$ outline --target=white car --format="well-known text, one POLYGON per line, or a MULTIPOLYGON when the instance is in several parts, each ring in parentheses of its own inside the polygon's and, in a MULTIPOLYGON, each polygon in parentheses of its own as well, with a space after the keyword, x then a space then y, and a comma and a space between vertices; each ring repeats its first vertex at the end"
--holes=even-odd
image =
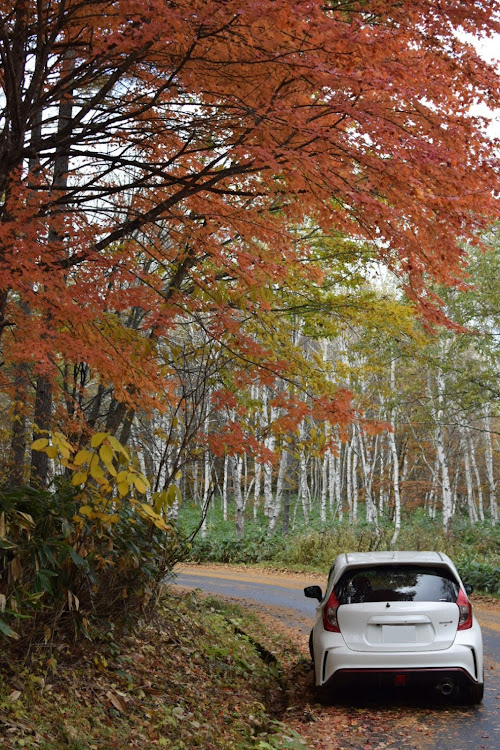
POLYGON ((357 681, 364 686, 429 687, 443 695, 457 696, 471 705, 481 702, 484 689, 482 635, 467 595, 472 592, 472 587, 463 584, 453 562, 444 553, 419 551, 370 552, 339 554, 331 568, 325 595, 319 586, 310 586, 303 590, 307 597, 319 599, 318 618, 310 636, 310 649, 315 671, 315 685, 322 696, 357 681))

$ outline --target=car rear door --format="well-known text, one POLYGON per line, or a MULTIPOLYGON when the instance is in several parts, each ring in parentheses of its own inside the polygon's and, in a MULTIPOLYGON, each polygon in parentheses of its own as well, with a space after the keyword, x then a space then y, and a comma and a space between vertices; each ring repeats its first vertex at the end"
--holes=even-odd
POLYGON ((336 588, 339 605, 337 614, 341 633, 348 647, 357 651, 406 651, 437 650, 449 648, 454 642, 458 625, 459 611, 456 600, 460 586, 449 569, 408 565, 385 565, 346 571, 336 588))

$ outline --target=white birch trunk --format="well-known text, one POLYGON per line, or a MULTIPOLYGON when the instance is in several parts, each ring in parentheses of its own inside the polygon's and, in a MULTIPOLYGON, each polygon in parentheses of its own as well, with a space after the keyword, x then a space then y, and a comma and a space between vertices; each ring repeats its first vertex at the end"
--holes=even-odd
POLYGON ((229 458, 227 453, 224 458, 223 478, 222 495, 223 516, 223 520, 227 522, 228 508, 228 493, 227 489, 228 481, 228 468, 229 458))
MULTIPOLYGON (((264 498, 264 510, 265 514, 268 518, 271 516, 274 505, 273 488, 273 466, 271 462, 264 462, 264 478, 263 482, 264 498)), ((266 448, 273 453, 275 449, 275 435, 271 430, 271 426, 274 421, 276 414, 276 410, 272 407, 268 405, 268 397, 267 390, 265 390, 264 410, 267 420, 268 435, 264 441, 266 448)))
POLYGON ((329 454, 327 453, 323 458, 322 463, 321 472, 322 480, 321 489, 320 510, 321 522, 324 526, 326 524, 327 506, 328 484, 328 475, 329 454))
POLYGON ((333 460, 335 483, 335 512, 337 515, 339 522, 343 522, 342 483, 342 465, 341 442, 339 438, 338 443, 338 456, 332 456, 333 460))
POLYGON ((233 486, 233 490, 235 505, 235 519, 236 533, 238 538, 242 538, 244 531, 244 503, 241 486, 242 474, 242 460, 241 456, 231 456, 231 462, 233 486))
POLYGON ((207 412, 203 426, 203 433, 205 438, 204 443, 204 452, 203 465, 204 469, 203 476, 203 486, 202 509, 203 518, 201 530, 201 534, 202 538, 205 538, 207 534, 207 527, 208 505, 210 498, 211 458, 206 442, 206 438, 208 434, 209 426, 209 416, 207 412))
POLYGON ((285 478, 288 460, 288 451, 286 447, 283 447, 280 459, 276 490, 276 495, 269 521, 269 529, 271 532, 275 529, 281 510, 285 478))
POLYGON ((346 497, 348 508, 349 520, 352 524, 353 520, 353 508, 352 485, 352 451, 351 442, 349 441, 346 446, 346 467, 345 471, 346 483, 346 497))
POLYGON ((467 428, 463 425, 460 426, 461 438, 461 444, 464 460, 464 468, 467 493, 467 506, 470 524, 474 526, 478 519, 478 513, 474 497, 473 482, 471 466, 471 462, 469 446, 469 442, 467 438, 467 428))
POLYGON ((253 517, 255 521, 257 518, 258 508, 260 503, 261 485, 261 472, 262 466, 256 459, 254 465, 254 476, 255 480, 254 487, 254 496, 253 517))
POLYGON ((477 504, 479 520, 482 522, 485 520, 483 494, 482 484, 476 460, 474 442, 473 442, 470 429, 466 429, 466 436, 471 463, 476 485, 478 502, 477 504))
MULTIPOLYGON (((394 532, 391 541, 391 547, 395 545, 399 536, 401 528, 401 504, 399 474, 399 457, 397 451, 396 438, 395 434, 396 430, 396 410, 394 406, 390 409, 390 422, 391 430, 388 431, 388 439, 392 462, 392 479, 394 499, 394 532)), ((390 382, 392 395, 396 393, 395 372, 395 358, 391 362, 390 382)))
POLYGON ((358 477, 357 473, 358 457, 357 450, 356 452, 355 447, 352 452, 352 519, 351 517, 352 523, 356 525, 358 520, 358 477))
POLYGON ((199 494, 198 467, 198 463, 196 460, 192 469, 193 483, 193 499, 194 503, 198 503, 199 499, 199 494))
POLYGON ((375 439, 371 456, 368 455, 368 445, 361 429, 357 426, 355 429, 359 451, 359 456, 361 459, 361 465, 364 481, 365 493, 366 523, 373 523, 378 534, 379 533, 377 508, 373 499, 372 490, 373 474, 377 455, 378 439, 378 435, 375 439))
POLYGON ((433 469, 431 469, 432 482, 432 486, 429 495, 428 509, 429 517, 434 520, 436 518, 437 508, 437 496, 439 484, 438 476, 439 470, 439 461, 437 455, 436 455, 433 469))
POLYGON ((335 510, 334 512, 335 504, 336 478, 336 467, 335 456, 330 450, 327 455, 328 457, 328 500, 331 517, 335 515, 335 510))
POLYGON ((300 475, 299 486, 305 524, 308 525, 309 523, 308 495, 309 493, 307 477, 307 465, 305 449, 305 423, 302 421, 299 428, 299 438, 301 443, 299 465, 300 463, 300 475))
POLYGON ((489 496, 490 518, 492 523, 495 524, 498 522, 498 509, 496 489, 496 484, 494 475, 493 454, 491 435, 491 404, 486 404, 484 421, 485 429, 485 455, 487 475, 489 487, 489 496))
POLYGON ((440 469, 441 479, 442 513, 442 523, 445 534, 449 533, 453 510, 453 499, 449 473, 448 459, 445 448, 445 439, 443 427, 444 407, 445 380, 442 372, 439 368, 436 375, 437 391, 437 408, 435 408, 435 437, 436 451, 440 469))

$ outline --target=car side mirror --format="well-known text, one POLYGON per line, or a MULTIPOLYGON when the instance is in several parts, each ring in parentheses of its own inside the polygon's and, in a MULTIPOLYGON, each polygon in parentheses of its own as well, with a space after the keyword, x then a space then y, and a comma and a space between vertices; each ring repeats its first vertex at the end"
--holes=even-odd
POLYGON ((464 588, 467 595, 473 594, 472 593, 475 587, 471 584, 468 583, 464 584, 464 588))
POLYGON ((304 589, 304 595, 308 598, 317 599, 318 601, 322 601, 323 597, 322 591, 321 587, 317 586, 318 585, 309 586, 304 589))

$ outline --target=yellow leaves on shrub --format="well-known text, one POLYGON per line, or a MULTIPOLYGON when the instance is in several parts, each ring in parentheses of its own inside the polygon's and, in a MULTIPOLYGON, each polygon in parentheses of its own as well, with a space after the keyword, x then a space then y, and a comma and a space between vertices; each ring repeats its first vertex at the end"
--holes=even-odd
POLYGON ((166 514, 167 510, 174 504, 177 499, 180 503, 181 497, 180 488, 173 484, 166 490, 153 493, 153 505, 155 512, 159 514, 162 512, 166 514))
MULTIPOLYGON (((161 515, 167 513, 167 508, 180 498, 180 490, 174 484, 163 492, 154 494, 154 507, 146 502, 137 502, 137 496, 146 494, 150 486, 148 479, 138 469, 139 462, 135 460, 136 469, 132 463, 128 452, 115 437, 104 432, 94 434, 90 442, 90 448, 84 448, 76 452, 61 432, 46 432, 47 437, 40 438, 32 444, 32 449, 43 451, 51 458, 62 457, 61 461, 72 473, 71 484, 76 487, 82 487, 79 496, 83 502, 77 514, 73 516, 74 522, 82 526, 87 522, 93 522, 97 525, 112 525, 120 522, 120 515, 116 512, 120 506, 120 498, 128 497, 137 514, 163 531, 170 528, 161 515), (126 469, 117 470, 119 463, 126 464, 126 469), (115 497, 109 498, 114 491, 115 497)), ((137 521, 132 517, 127 521, 133 525, 137 521)), ((182 476, 182 472, 177 472, 176 480, 182 476)))
POLYGON ((51 434, 52 444, 52 448, 56 448, 56 454, 53 456, 48 456, 54 458, 59 452, 65 459, 69 459, 74 452, 74 448, 71 444, 61 432, 56 431, 51 434))
POLYGON ((130 461, 130 456, 126 448, 113 436, 109 434, 108 439, 111 446, 117 453, 122 454, 127 461, 130 461))
POLYGON ((93 452, 87 449, 82 449, 74 456, 73 462, 75 466, 80 466, 83 464, 88 462, 92 457, 94 455, 93 452))
POLYGON ((143 495, 146 491, 147 487, 143 477, 137 475, 133 477, 133 482, 137 490, 143 495))
POLYGON ((93 515, 93 508, 89 505, 84 505, 79 508, 79 514, 86 517, 91 518, 93 515))
POLYGON ((101 432, 94 434, 91 439, 91 446, 92 448, 96 448, 100 446, 104 441, 105 439, 109 437, 107 433, 101 432))
POLYGON ((114 451, 110 444, 102 444, 99 450, 99 455, 103 463, 107 465, 112 463, 114 456, 114 451))
POLYGON ((80 506, 78 513, 72 518, 77 522, 81 522, 85 519, 81 517, 87 518, 89 520, 97 520, 103 524, 114 524, 118 523, 120 519, 118 514, 114 512, 108 512, 96 506, 92 506, 88 504, 80 506))
POLYGON ((102 468, 98 462, 91 461, 89 468, 91 476, 100 484, 105 482, 105 477, 104 472, 102 468))
POLYGON ((165 522, 163 518, 155 512, 152 506, 146 503, 141 503, 137 506, 142 511, 141 515, 152 522, 156 527, 164 531, 168 531, 169 527, 165 522))
POLYGON ((128 494, 130 487, 127 481, 122 481, 117 483, 117 489, 120 496, 120 497, 124 497, 128 494))
POLYGON ((87 482, 88 478, 88 473, 84 471, 78 471, 73 474, 73 475, 71 479, 71 484, 74 486, 78 486, 87 482))
POLYGON ((46 438, 39 438, 33 442, 31 446, 32 450, 41 451, 43 451, 48 445, 49 447, 49 440, 46 438))

